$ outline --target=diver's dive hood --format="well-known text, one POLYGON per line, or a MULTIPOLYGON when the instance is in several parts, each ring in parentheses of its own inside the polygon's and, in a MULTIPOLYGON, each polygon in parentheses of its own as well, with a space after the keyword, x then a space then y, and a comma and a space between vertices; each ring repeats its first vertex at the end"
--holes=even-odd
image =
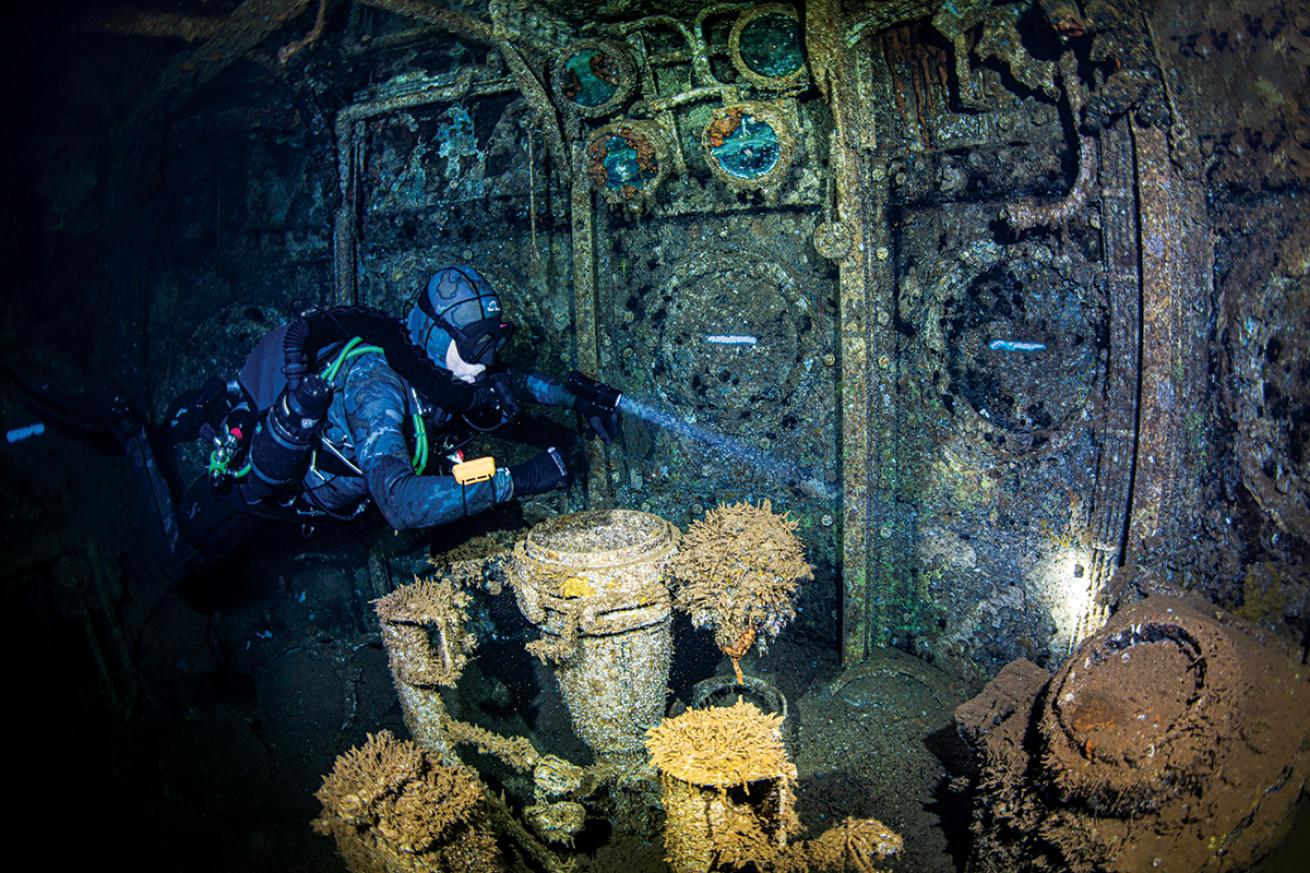
POLYGON ((445 366, 446 355, 451 343, 455 343, 461 359, 470 364, 493 365, 497 351, 507 342, 513 330, 513 325, 503 319, 499 297, 488 281, 473 266, 457 265, 443 269, 432 276, 408 316, 407 325, 411 339, 439 366, 445 366))

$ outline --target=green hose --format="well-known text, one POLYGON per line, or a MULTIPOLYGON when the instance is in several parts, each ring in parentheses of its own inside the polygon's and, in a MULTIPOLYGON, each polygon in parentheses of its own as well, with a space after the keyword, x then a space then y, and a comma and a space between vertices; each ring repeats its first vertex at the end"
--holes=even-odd
MULTIPOLYGON (((336 357, 323 373, 323 378, 329 382, 334 382, 342 367, 346 362, 363 355, 372 353, 385 354, 382 347, 374 345, 363 345, 361 337, 356 336, 346 342, 336 357)), ((415 439, 415 446, 412 463, 416 475, 422 475, 429 461, 429 445, 425 423, 420 413, 414 412, 412 417, 415 439)), ((234 475, 243 476, 249 469, 249 463, 247 467, 234 475)))
POLYGON ((373 353, 383 354, 383 350, 380 346, 372 345, 361 345, 362 341, 361 337, 354 337, 345 344, 339 354, 324 372, 323 378, 330 382, 334 381, 344 363, 364 354, 373 353))
POLYGON ((415 449, 412 464, 416 475, 422 475, 426 468, 429 457, 429 445, 425 423, 420 413, 416 412, 412 415, 415 437, 415 449))

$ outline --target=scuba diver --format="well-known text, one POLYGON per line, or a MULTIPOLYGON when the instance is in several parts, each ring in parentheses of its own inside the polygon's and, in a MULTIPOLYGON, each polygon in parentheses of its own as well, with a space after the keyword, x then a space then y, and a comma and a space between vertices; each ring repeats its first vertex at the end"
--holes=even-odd
POLYGON ((513 499, 566 488, 573 480, 566 452, 553 445, 524 462, 501 467, 490 457, 465 461, 461 448, 479 432, 492 431, 516 419, 522 400, 580 411, 594 435, 608 443, 617 435, 619 392, 576 371, 563 383, 537 373, 520 374, 498 366, 497 356, 515 329, 503 316, 498 294, 476 268, 451 265, 432 276, 404 321, 359 306, 313 310, 267 334, 253 349, 237 377, 226 383, 214 378, 175 401, 166 419, 167 437, 175 442, 202 437, 214 445, 206 471, 177 496, 176 477, 164 475, 145 423, 120 401, 109 417, 136 473, 139 497, 163 534, 153 549, 170 578, 179 579, 226 555, 265 518, 311 523, 317 518, 354 519, 373 503, 396 530, 435 527, 480 513, 513 499))

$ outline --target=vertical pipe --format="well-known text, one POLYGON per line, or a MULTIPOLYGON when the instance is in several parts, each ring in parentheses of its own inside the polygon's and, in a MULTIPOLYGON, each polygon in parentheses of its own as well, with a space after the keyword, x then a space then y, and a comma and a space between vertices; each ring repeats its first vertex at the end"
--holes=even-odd
POLYGON ((337 154, 340 199, 334 220, 333 255, 333 303, 340 305, 354 305, 357 301, 357 279, 356 248, 358 205, 358 159, 364 134, 364 121, 355 119, 353 113, 343 112, 338 116, 336 124, 337 154))
POLYGON ((807 4, 805 23, 807 51, 819 89, 827 96, 834 119, 829 151, 836 191, 835 222, 850 239, 848 251, 839 263, 839 317, 840 349, 838 377, 841 425, 842 505, 841 581, 842 587, 842 659, 844 664, 856 664, 867 657, 870 637, 868 591, 869 546, 868 489, 869 451, 869 356, 867 327, 868 293, 866 281, 866 248, 863 206, 866 195, 858 146, 850 128, 855 96, 848 83, 854 82, 850 53, 844 50, 844 20, 838 0, 821 0, 807 4))
MULTIPOLYGON (((579 170, 573 173, 571 191, 572 259, 574 294, 574 322, 577 368, 585 373, 600 378, 600 363, 596 319, 596 300, 594 202, 589 174, 579 170)), ((598 508, 612 504, 606 449, 598 440, 587 440, 588 473, 587 504, 589 508, 598 508)), ((580 157, 577 163, 580 168, 583 162, 580 157)))
POLYGON ((1187 536, 1187 532, 1173 529, 1174 520, 1188 519, 1199 489, 1184 463, 1185 416, 1202 405, 1206 371, 1204 348, 1206 305, 1212 299, 1213 255, 1203 189, 1176 169, 1165 131, 1133 125, 1131 129, 1135 157, 1140 263, 1141 315, 1140 372, 1136 457, 1127 548, 1140 549, 1157 537, 1187 536))
POLYGON ((1097 467, 1089 520, 1091 539, 1085 603, 1069 645, 1071 650, 1103 625, 1108 613, 1098 598, 1122 561, 1132 483, 1132 468, 1136 444, 1137 390, 1139 373, 1140 319, 1140 291, 1138 281, 1138 234, 1136 205, 1133 190, 1133 148, 1126 118, 1102 133, 1099 140, 1101 220, 1108 303, 1109 345, 1101 410, 1094 429, 1098 448, 1097 467))
POLYGON ((446 730, 449 718, 433 676, 441 672, 433 662, 435 657, 430 640, 428 626, 411 621, 389 620, 379 616, 381 637, 388 655, 388 662, 401 706, 404 724, 417 745, 441 755, 443 762, 457 761, 446 730))

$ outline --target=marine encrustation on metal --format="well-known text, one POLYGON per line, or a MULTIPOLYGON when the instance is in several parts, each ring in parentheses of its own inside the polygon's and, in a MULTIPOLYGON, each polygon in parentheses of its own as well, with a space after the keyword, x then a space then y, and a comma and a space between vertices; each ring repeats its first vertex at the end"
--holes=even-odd
POLYGON ((782 112, 775 106, 765 103, 749 101, 716 108, 702 133, 701 140, 706 161, 715 177, 734 188, 749 190, 774 189, 787 177, 796 149, 796 141, 790 125, 782 112))
POLYGON ((785 4, 766 4, 745 10, 737 19, 729 35, 729 53, 734 65, 742 77, 757 87, 782 90, 802 85, 806 79, 805 56, 799 18, 794 8, 785 4))
POLYGON ((600 127, 590 138, 584 154, 584 169, 596 188, 609 203, 639 208, 647 197, 651 196, 667 174, 669 162, 669 148, 663 129, 654 121, 624 120, 600 127))
POLYGON ((663 714, 672 653, 672 600, 663 579, 665 561, 677 550, 678 530, 658 516, 627 510, 596 510, 552 518, 535 526, 516 547, 511 575, 518 604, 525 617, 542 631, 542 638, 528 646, 531 653, 552 664, 576 732, 601 759, 612 760, 641 754, 645 729, 659 722, 663 714))
POLYGON ((590 118, 612 114, 625 102, 632 92, 637 80, 637 68, 630 52, 623 44, 612 40, 582 39, 570 43, 555 61, 552 71, 552 89, 558 103, 561 107, 580 116, 590 118))

